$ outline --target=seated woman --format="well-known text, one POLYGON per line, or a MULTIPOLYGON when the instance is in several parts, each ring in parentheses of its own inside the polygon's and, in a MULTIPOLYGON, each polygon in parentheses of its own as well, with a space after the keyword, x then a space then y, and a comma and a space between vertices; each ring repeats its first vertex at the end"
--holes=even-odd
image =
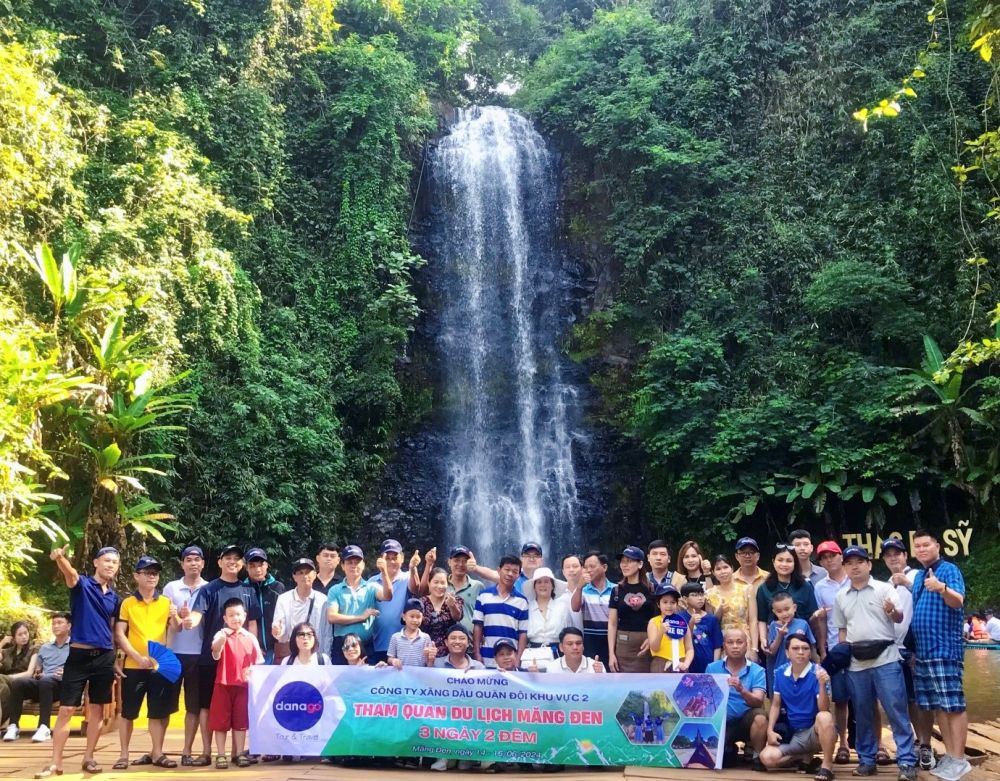
POLYGON ((11 627, 10 633, 0 641, 0 723, 8 717, 10 706, 11 682, 14 678, 26 676, 31 657, 35 651, 33 644, 29 625, 23 621, 17 621, 11 627))
POLYGON ((317 631, 309 622, 302 622, 294 627, 290 636, 290 655, 280 663, 290 665, 330 665, 331 661, 328 655, 318 651, 317 631))

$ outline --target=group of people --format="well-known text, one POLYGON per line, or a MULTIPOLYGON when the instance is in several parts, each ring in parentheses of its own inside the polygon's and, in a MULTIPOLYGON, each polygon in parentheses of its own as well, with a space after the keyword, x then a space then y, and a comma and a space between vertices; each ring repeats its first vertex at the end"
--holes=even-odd
MULTIPOLYGON (((940 558, 940 542, 932 531, 912 534, 913 555, 921 567, 911 569, 903 542, 890 537, 879 551, 890 579, 875 580, 868 550, 826 539, 815 548, 809 532, 796 530, 770 554, 770 571, 760 567, 761 547, 749 536, 737 540, 733 557, 722 552, 709 561, 695 541, 682 544, 673 569, 671 549, 664 540, 624 548, 617 558, 620 581, 609 580, 609 556, 598 551, 562 557, 559 578, 545 562, 542 545, 530 541, 491 568, 478 562, 468 546, 449 550, 446 569, 439 566, 436 548, 405 560, 402 544, 389 538, 380 545, 374 577, 365 578, 365 555, 359 546, 326 544, 291 563, 291 588, 274 576, 266 550, 228 545, 217 553, 218 578, 204 581, 205 551, 193 544, 180 552, 181 577, 160 588, 161 563, 146 555, 134 563, 134 591, 122 600, 113 589, 121 558, 112 547, 97 551, 93 575, 77 573, 62 548, 50 554, 70 590, 71 613, 52 615, 53 641, 38 648, 22 674, 0 679, 3 713, 10 718, 3 741, 18 740, 21 702, 37 698, 42 713, 35 741, 53 740, 53 760, 36 778, 61 774, 70 719, 88 683, 88 732, 82 770, 100 772, 94 757, 103 704, 111 701, 114 678, 121 677, 120 755, 114 769, 146 764, 170 769, 178 764, 162 750, 166 727, 183 694, 185 729, 181 766, 212 765, 212 734, 217 769, 258 761, 246 752, 249 672, 254 664, 411 666, 584 674, 686 672, 726 675, 729 688, 725 752, 731 762, 738 743, 759 770, 807 762, 818 781, 832 780, 835 764, 849 764, 852 733, 859 762, 852 775, 875 775, 876 765, 892 762, 880 741, 882 709, 893 734, 900 781, 915 780, 918 765, 949 781, 967 773, 965 701, 962 686, 964 581, 957 566, 940 558), (156 641, 173 649, 183 673, 175 685, 157 674, 149 643, 156 641), (132 728, 144 701, 150 722, 150 751, 129 762, 132 728), (947 752, 936 760, 929 743, 935 717, 947 752), (48 727, 53 700, 60 703, 55 728, 48 727)), ((12 648, 22 648, 26 627, 14 627, 12 648)), ((444 771, 450 764, 442 758, 430 767, 444 771)))

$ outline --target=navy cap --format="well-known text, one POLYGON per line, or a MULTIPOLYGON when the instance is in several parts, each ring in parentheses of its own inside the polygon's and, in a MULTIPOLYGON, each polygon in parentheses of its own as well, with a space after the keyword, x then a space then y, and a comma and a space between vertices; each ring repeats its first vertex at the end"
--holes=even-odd
POLYGON ((515 641, 509 638, 504 637, 496 640, 492 647, 495 655, 496 651, 504 647, 510 648, 512 650, 516 653, 517 649, 517 645, 515 641))
POLYGON ((628 558, 635 561, 641 562, 644 560, 645 556, 642 550, 635 546, 627 546, 622 552, 619 558, 628 558))
POLYGON ((416 598, 410 598, 405 601, 403 613, 408 612, 412 610, 423 611, 423 604, 421 600, 416 598))
POLYGON ((316 567, 312 559, 304 557, 296 560, 292 563, 291 570, 293 573, 305 567, 308 567, 315 571, 316 567))
POLYGON ((655 595, 657 602, 662 596, 671 595, 679 599, 680 597, 680 592, 673 586, 668 584, 657 589, 655 595))
POLYGON ((365 558, 362 549, 356 545, 347 545, 341 552, 341 556, 345 561, 351 558, 365 558))
POLYGON ((869 552, 866 549, 859 546, 854 545, 852 546, 848 546, 843 552, 843 558, 845 562, 852 557, 858 557, 864 560, 870 560, 869 552))
POLYGON ((738 550, 744 547, 751 547, 759 552, 760 550, 758 543, 753 537, 743 537, 736 541, 735 549, 738 550))
POLYGON ((180 558, 183 561, 187 556, 196 555, 204 559, 204 553, 202 547, 195 545, 191 545, 184 548, 181 553, 180 558))
POLYGON ((902 540, 895 538, 889 538, 884 540, 881 546, 881 552, 884 554, 887 550, 892 549, 898 550, 904 553, 908 552, 906 547, 902 540))
POLYGON ((472 555, 471 550, 464 546, 459 545, 452 548, 449 555, 450 558, 456 558, 462 556, 471 557, 472 555))
POLYGON ((527 542, 522 546, 521 551, 521 556, 529 552, 536 552, 540 555, 543 555, 543 550, 540 544, 536 542, 527 542))
POLYGON ((162 565, 154 558, 150 556, 142 556, 137 560, 134 571, 137 573, 145 569, 155 569, 158 571, 162 570, 162 565))
POLYGON ((446 638, 452 634, 456 632, 460 632, 466 635, 467 638, 471 639, 469 632, 466 627, 459 623, 457 623, 450 626, 447 630, 445 636, 446 638))
POLYGON ((395 539, 387 539, 382 542, 381 551, 383 553, 393 552, 398 553, 403 553, 403 546, 395 539))
POLYGON ((269 560, 266 552, 261 547, 254 547, 247 551, 244 558, 249 562, 256 561, 261 561, 268 562, 269 560))
POLYGON ((219 551, 218 558, 222 558, 230 553, 237 553, 243 559, 243 550, 240 546, 233 544, 224 547, 219 551))
POLYGON ((115 547, 111 546, 106 546, 99 549, 96 553, 94 557, 95 559, 100 558, 107 554, 112 553, 120 556, 119 551, 115 547))
POLYGON ((704 585, 700 582, 688 582, 683 584, 680 590, 681 596, 686 596, 697 593, 701 595, 705 593, 704 585))

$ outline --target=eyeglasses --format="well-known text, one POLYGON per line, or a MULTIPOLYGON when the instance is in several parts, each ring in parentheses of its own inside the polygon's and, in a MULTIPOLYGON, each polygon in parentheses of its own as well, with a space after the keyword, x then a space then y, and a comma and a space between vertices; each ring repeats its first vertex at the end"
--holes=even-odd
POLYGON ((345 643, 342 647, 343 650, 348 650, 361 648, 358 643, 345 643))
POLYGON ((315 634, 312 632, 300 632, 297 636, 302 637, 315 638, 315 634))
POLYGON ((749 556, 759 554, 759 551, 752 549, 741 549, 735 552, 739 556, 749 556))

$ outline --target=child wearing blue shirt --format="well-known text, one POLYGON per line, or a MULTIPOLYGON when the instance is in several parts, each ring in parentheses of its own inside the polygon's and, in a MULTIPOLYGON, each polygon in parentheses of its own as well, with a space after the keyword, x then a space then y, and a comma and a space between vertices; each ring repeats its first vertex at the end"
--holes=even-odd
POLYGON ((707 666, 721 658, 723 639, 721 625, 715 616, 705 611, 706 598, 703 584, 698 582, 684 584, 681 589, 682 598, 686 601, 687 610, 680 614, 689 624, 694 652, 694 659, 689 669, 693 673, 705 673, 707 666))
POLYGON ((807 621, 795 617, 796 605, 791 595, 786 592, 780 592, 773 597, 771 604, 772 613, 777 617, 768 624, 767 645, 764 650, 768 657, 767 663, 768 681, 768 695, 773 694, 773 682, 775 669, 787 663, 788 659, 785 650, 786 637, 795 634, 803 635, 814 648, 816 643, 814 635, 807 621))

